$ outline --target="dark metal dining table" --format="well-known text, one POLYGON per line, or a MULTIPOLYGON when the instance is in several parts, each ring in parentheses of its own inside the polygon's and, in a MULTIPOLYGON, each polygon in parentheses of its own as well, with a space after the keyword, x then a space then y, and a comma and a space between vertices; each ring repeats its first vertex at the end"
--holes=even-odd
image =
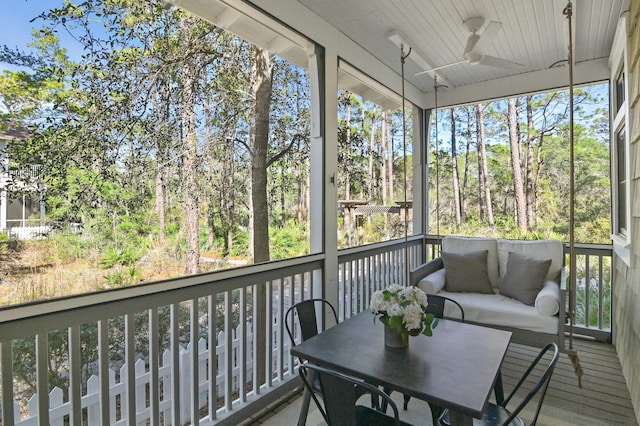
POLYGON ((370 383, 450 409, 450 418, 452 425, 472 425, 474 417, 481 418, 492 390, 499 375, 499 370, 511 338, 510 332, 449 320, 441 320, 431 337, 421 335, 410 338, 409 347, 405 349, 389 349, 384 346, 384 325, 367 310, 354 316, 292 348, 291 354, 318 365, 360 378, 370 383))

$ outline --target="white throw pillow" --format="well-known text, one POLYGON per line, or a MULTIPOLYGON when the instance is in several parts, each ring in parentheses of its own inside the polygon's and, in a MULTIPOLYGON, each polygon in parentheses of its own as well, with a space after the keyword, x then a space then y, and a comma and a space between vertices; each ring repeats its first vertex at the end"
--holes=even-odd
POLYGON ((417 286, 421 289, 427 294, 435 294, 444 288, 445 284, 445 269, 440 269, 423 278, 418 282, 417 286))
POLYGON ((550 316, 558 315, 561 300, 560 293, 560 288, 557 282, 553 281, 546 281, 543 285, 543 287, 538 294, 535 301, 535 307, 540 314, 550 316))

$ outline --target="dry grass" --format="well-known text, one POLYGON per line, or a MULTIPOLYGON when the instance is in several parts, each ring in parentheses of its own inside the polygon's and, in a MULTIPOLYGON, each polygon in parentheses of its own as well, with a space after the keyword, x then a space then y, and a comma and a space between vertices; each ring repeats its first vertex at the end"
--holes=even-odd
MULTIPOLYGON (((58 257, 55 243, 50 241, 20 242, 16 250, 9 250, 4 246, 0 246, 0 306, 5 306, 95 291, 111 287, 105 277, 118 272, 122 267, 107 269, 100 268, 97 263, 98 253, 88 252, 70 259, 62 259, 58 257)), ((145 282, 180 276, 184 271, 184 263, 158 250, 152 250, 135 265, 139 282, 145 282)))

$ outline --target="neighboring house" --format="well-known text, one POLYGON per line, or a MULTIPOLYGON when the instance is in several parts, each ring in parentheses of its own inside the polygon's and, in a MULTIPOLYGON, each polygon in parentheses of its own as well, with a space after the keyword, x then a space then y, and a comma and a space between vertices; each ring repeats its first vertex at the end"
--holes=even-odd
POLYGON ((36 234, 41 235, 45 230, 41 229, 45 211, 43 199, 44 186, 33 182, 33 178, 38 175, 41 166, 33 165, 17 170, 10 171, 9 166, 10 161, 6 151, 9 144, 19 143, 30 136, 26 129, 14 129, 0 132, 0 159, 2 166, 0 170, 0 231, 9 230, 11 235, 19 239, 29 238, 36 234), (14 191, 18 188, 29 191, 14 191))

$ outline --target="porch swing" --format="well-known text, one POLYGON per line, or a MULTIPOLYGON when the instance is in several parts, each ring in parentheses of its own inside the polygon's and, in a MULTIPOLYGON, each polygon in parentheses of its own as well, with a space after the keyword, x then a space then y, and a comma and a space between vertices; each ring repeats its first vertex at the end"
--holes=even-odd
MULTIPOLYGON (((563 15, 567 18, 569 39, 567 64, 569 72, 569 122, 570 126, 569 139, 570 161, 569 240, 569 268, 568 280, 565 279, 564 268, 564 250, 562 244, 558 241, 554 241, 556 258, 560 258, 561 263, 556 285, 559 286, 560 297, 557 301, 558 309, 555 313, 557 320, 553 334, 548 331, 543 332, 527 329, 520 329, 517 324, 499 325, 483 322, 481 318, 475 322, 481 325, 508 330, 513 333, 513 341, 531 346, 542 347, 552 338, 557 341, 560 350, 568 355, 577 378, 579 387, 582 387, 582 377, 583 373, 577 352, 573 345, 575 309, 575 298, 573 289, 576 279, 576 266, 574 224, 574 208, 575 196, 574 189, 575 179, 574 144, 574 101, 572 5, 570 0, 563 11, 563 15), (568 319, 568 346, 565 342, 565 327, 568 319), (565 298, 565 291, 562 284, 568 284, 568 304, 565 298)), ((406 273, 408 285, 417 285, 430 294, 435 294, 444 287, 445 274, 443 260, 439 257, 410 271, 408 269, 408 252, 407 235, 405 231, 405 254, 407 269, 406 273), (433 283, 427 279, 437 274, 441 275, 436 281, 440 282, 440 288, 436 284, 434 292, 433 283), (421 285, 426 278, 427 284, 421 285)), ((436 175, 436 238, 441 251, 445 240, 440 234, 440 208, 439 180, 440 168, 438 156, 436 155, 435 163, 436 175)), ((435 130, 435 145, 437 153, 439 143, 437 132, 438 89, 447 86, 438 86, 437 74, 434 78, 434 90, 435 102, 433 111, 436 123, 435 130)), ((404 84, 404 60, 411 54, 411 47, 405 56, 401 45, 401 68, 403 112, 403 133, 406 133, 404 125, 404 105, 405 101, 404 84)), ((473 239, 464 239, 457 242, 458 246, 465 253, 470 251, 469 244, 474 245, 473 239)), ((499 240, 509 247, 515 247, 516 251, 520 251, 515 240, 499 240)), ((550 274, 552 267, 550 259, 546 266, 550 274)), ((507 264, 501 260, 499 267, 503 268, 507 264)), ((405 176, 405 200, 406 198, 406 174, 405 176)), ((537 242, 521 242, 535 245, 537 242)), ((511 251, 507 255, 511 263, 511 251)), ((535 253, 540 257, 540 249, 535 253)), ((522 305, 530 310, 531 306, 522 305)), ((467 318, 466 322, 475 323, 467 318)), ((497 276, 497 261, 496 263, 496 278, 497 276)), ((542 251, 546 250, 543 244, 542 251)), ((480 241, 481 245, 486 242, 480 241)), ((498 311, 493 314, 499 315, 498 311)), ((493 285, 494 290, 498 289, 493 285)), ((501 273, 507 275, 505 271, 501 273)), ((543 320, 548 320, 549 316, 543 320)))

